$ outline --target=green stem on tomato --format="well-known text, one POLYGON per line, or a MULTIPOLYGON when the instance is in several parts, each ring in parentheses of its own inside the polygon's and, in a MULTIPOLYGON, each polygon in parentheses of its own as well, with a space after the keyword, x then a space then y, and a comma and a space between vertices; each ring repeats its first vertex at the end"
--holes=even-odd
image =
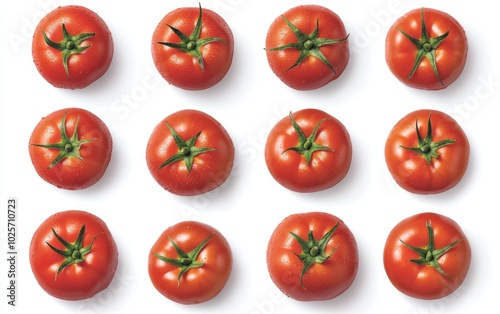
POLYGON ((438 150, 443 147, 455 143, 455 140, 450 139, 446 139, 438 142, 433 142, 432 138, 432 134, 431 113, 429 113, 427 125, 427 134, 425 138, 422 138, 418 126, 418 117, 416 120, 415 125, 417 136, 418 142, 417 147, 412 147, 400 146, 400 147, 414 152, 420 155, 430 164, 433 158, 439 158, 438 150))
POLYGON ((299 142, 297 146, 291 147, 286 149, 281 153, 284 153, 291 150, 296 152, 304 156, 306 160, 306 165, 309 165, 311 159, 314 152, 322 150, 326 150, 333 151, 333 149, 329 147, 315 143, 314 141, 317 135, 318 129, 325 119, 320 120, 315 127, 312 133, 307 138, 304 134, 294 119, 290 111, 289 117, 294 128, 298 136, 298 140, 299 142))

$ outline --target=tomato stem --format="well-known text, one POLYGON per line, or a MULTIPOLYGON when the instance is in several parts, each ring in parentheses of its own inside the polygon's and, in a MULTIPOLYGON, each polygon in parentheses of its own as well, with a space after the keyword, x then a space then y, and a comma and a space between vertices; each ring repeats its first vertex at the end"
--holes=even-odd
POLYGON ((49 169, 53 167, 60 162, 67 158, 77 158, 83 160, 80 154, 80 150, 81 146, 92 141, 97 140, 97 138, 86 139, 82 140, 79 139, 78 130, 79 123, 80 117, 77 118, 74 128, 73 134, 70 138, 67 133, 66 124, 66 116, 67 112, 65 112, 62 118, 61 123, 59 129, 61 138, 60 142, 56 143, 44 144, 30 143, 30 145, 36 146, 49 149, 55 149, 61 151, 58 155, 48 166, 49 169))
POLYGON ((191 171, 194 160, 196 156, 209 151, 213 151, 213 148, 203 147, 196 147, 195 145, 197 140, 201 133, 201 130, 193 137, 185 142, 176 131, 172 127, 167 121, 165 121, 167 126, 171 133, 178 148, 178 152, 170 157, 162 163, 158 169, 159 170, 166 166, 179 161, 184 161, 189 173, 191 171))
POLYGON ((286 71, 288 71, 302 63, 307 57, 316 57, 335 73, 336 71, 328 60, 320 50, 319 48, 326 45, 333 45, 347 40, 349 36, 348 34, 345 38, 337 39, 319 38, 319 19, 316 20, 316 27, 312 33, 306 34, 300 30, 283 15, 282 16, 283 20, 296 36, 298 41, 297 43, 291 43, 268 49, 268 51, 281 51, 287 49, 295 49, 300 51, 299 57, 294 64, 289 67, 286 71))
POLYGON ((415 122, 415 126, 417 137, 418 142, 417 147, 408 147, 400 145, 401 148, 409 150, 421 155, 427 162, 429 165, 432 161, 432 158, 438 158, 439 156, 437 151, 441 148, 452 144, 457 141, 451 139, 447 139, 437 142, 433 142, 432 135, 433 135, 432 130, 431 117, 432 113, 429 113, 427 124, 427 134, 425 138, 422 138, 419 130, 418 121, 418 117, 415 122))
POLYGON ((300 277, 301 286, 303 283, 303 277, 307 271, 313 264, 318 263, 322 263, 326 261, 336 251, 337 247, 335 247, 328 255, 326 252, 326 247, 340 223, 341 222, 337 222, 337 224, 324 235, 319 241, 314 238, 312 229, 309 231, 307 241, 301 238, 296 234, 290 231, 290 235, 299 243, 302 251, 300 254, 294 253, 304 264, 300 277))
POLYGON ((421 35, 420 39, 412 37, 402 30, 398 28, 398 31, 402 33, 405 37, 413 43, 417 50, 417 52, 414 64, 407 78, 407 80, 411 79, 414 74, 417 70, 423 58, 427 58, 432 68, 435 75, 438 79, 442 86, 444 84, 441 79, 439 72, 437 68, 436 57, 436 51, 439 45, 448 37, 449 31, 439 36, 431 38, 428 33, 424 18, 424 8, 422 8, 421 17, 421 35))
POLYGON ((315 143, 314 141, 317 135, 318 129, 325 119, 320 120, 316 125, 312 133, 307 138, 304 134, 294 119, 290 111, 289 117, 294 128, 298 136, 299 145, 285 149, 282 154, 286 152, 291 150, 296 152, 304 156, 306 160, 306 166, 308 166, 312 157, 312 154, 317 151, 323 150, 324 151, 328 150, 333 152, 334 150, 329 147, 315 143))
POLYGON ((435 249, 434 230, 431 225, 431 221, 430 220, 426 222, 426 226, 428 233, 428 243, 425 248, 421 248, 413 246, 400 239, 401 242, 408 248, 412 250, 418 254, 421 257, 417 259, 411 259, 410 262, 415 263, 421 265, 431 266, 442 275, 449 277, 449 275, 441 268, 438 259, 448 252, 457 244, 464 239, 460 239, 440 249, 435 249))
POLYGON ((83 241, 85 234, 86 227, 84 223, 74 243, 69 243, 58 234, 53 227, 52 230, 54 237, 66 248, 63 250, 59 249, 52 245, 47 241, 46 243, 52 250, 61 255, 64 256, 64 262, 59 266, 55 276, 57 279, 57 275, 70 265, 75 264, 81 263, 85 260, 86 256, 92 249, 95 239, 101 234, 98 234, 94 237, 89 245, 85 247, 83 245, 83 241))
POLYGON ((197 20, 196 25, 191 34, 188 36, 183 33, 178 29, 171 25, 167 25, 179 38, 181 42, 180 43, 164 42, 156 42, 159 44, 182 51, 191 55, 196 59, 198 64, 204 72, 204 61, 201 53, 200 48, 207 44, 215 42, 219 42, 227 44, 224 40, 218 37, 201 38, 202 20, 202 9, 200 3, 199 8, 199 16, 197 20))
POLYGON ((191 269, 196 268, 203 267, 204 263, 196 260, 198 256, 201 251, 206 245, 210 239, 214 235, 211 234, 203 241, 190 252, 188 253, 184 252, 173 240, 169 235, 168 237, 170 242, 175 249, 178 255, 178 258, 171 258, 155 253, 151 254, 164 262, 174 265, 180 269, 178 276, 178 286, 182 277, 185 273, 191 269))
POLYGON ((86 46, 81 46, 82 43, 95 35, 95 33, 82 33, 78 35, 71 35, 67 30, 64 23, 62 25, 63 40, 59 43, 55 42, 48 38, 48 37, 43 30, 42 33, 45 43, 49 46, 57 50, 61 51, 62 55, 63 66, 65 70, 67 76, 69 79, 70 75, 68 65, 68 60, 72 55, 81 53, 90 47, 90 45, 86 46))

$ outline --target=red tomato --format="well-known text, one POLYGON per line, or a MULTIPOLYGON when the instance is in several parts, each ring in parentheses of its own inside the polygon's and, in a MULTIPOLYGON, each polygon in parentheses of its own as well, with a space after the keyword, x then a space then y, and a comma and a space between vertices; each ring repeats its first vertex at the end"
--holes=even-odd
POLYGON ((470 150, 469 144, 466 134, 454 119, 445 113, 435 110, 418 110, 410 113, 397 122, 388 136, 385 146, 385 157, 388 168, 395 181, 404 189, 410 192, 418 194, 437 194, 448 190, 458 184, 464 175, 468 165, 470 150))
POLYGON ((43 180, 60 188, 72 190, 88 188, 99 181, 104 174, 110 161, 112 153, 112 139, 109 130, 102 120, 92 113, 86 110, 78 108, 69 108, 56 111, 43 118, 34 128, 29 141, 29 152, 34 168, 43 180))
POLYGON ((84 211, 71 210, 57 213, 47 218, 38 228, 33 235, 29 249, 31 269, 41 288, 54 297, 66 300, 80 300, 89 298, 108 287, 114 276, 117 267, 118 259, 117 247, 112 235, 105 222, 96 216, 84 211))
POLYGON ((234 160, 234 145, 229 135, 222 125, 212 117, 203 112, 195 110, 182 110, 172 114, 161 121, 154 129, 148 142, 146 150, 146 158, 148 167, 154 179, 165 189, 177 195, 196 195, 208 192, 222 185, 230 175, 234 160))
POLYGON ((183 304, 193 304, 205 302, 212 299, 219 294, 226 284, 232 270, 232 253, 229 243, 219 231, 208 225, 193 221, 185 221, 174 225, 166 229, 159 237, 150 250, 148 268, 151 281, 156 289, 163 295, 173 301, 183 304))
POLYGON ((434 213, 422 213, 404 219, 393 228, 386 239, 383 257, 385 270, 390 281, 399 291, 411 297, 423 299, 436 299, 444 297, 455 291, 463 282, 468 272, 471 261, 471 248, 468 240, 459 225, 450 218, 434 213))
POLYGON ((349 47, 346 30, 342 21, 338 15, 325 7, 314 5, 300 5, 289 10, 273 21, 268 30, 266 41, 266 52, 269 65, 277 77, 290 87, 299 90, 311 90, 319 88, 336 79, 341 75, 347 66, 350 56, 349 47))
POLYGON ((350 137, 344 125, 337 119, 323 111, 316 109, 304 109, 289 115, 278 122, 269 133, 265 147, 265 158, 268 169, 275 180, 288 189, 298 192, 312 192, 324 190, 338 184, 346 175, 350 167, 352 156, 352 147, 350 137))
POLYGON ((114 51, 114 46, 111 32, 103 19, 94 12, 82 6, 69 5, 59 7, 49 13, 40 21, 35 30, 32 43, 32 56, 37 69, 47 82, 58 88, 79 89, 86 87, 104 75, 111 63, 114 51))
POLYGON ((468 50, 468 44, 465 32, 461 25, 451 16, 444 12, 428 8, 414 9, 398 19, 390 28, 387 35, 385 52, 387 65, 396 78, 406 85, 414 88, 430 90, 438 90, 446 88, 460 76, 465 66, 468 50))
POLYGON ((316 212, 310 212, 290 215, 281 222, 271 235, 267 250, 267 266, 272 280, 281 291, 291 298, 301 301, 328 300, 340 295, 350 287, 356 277, 359 261, 357 243, 352 233, 342 220, 328 213, 316 212))
POLYGON ((158 71, 167 82, 177 87, 188 90, 202 90, 212 87, 222 80, 228 72, 232 62, 234 49, 234 40, 232 31, 223 18, 216 13, 201 7, 197 8, 192 7, 180 8, 170 12, 160 21, 153 34, 151 46, 153 61, 158 71))

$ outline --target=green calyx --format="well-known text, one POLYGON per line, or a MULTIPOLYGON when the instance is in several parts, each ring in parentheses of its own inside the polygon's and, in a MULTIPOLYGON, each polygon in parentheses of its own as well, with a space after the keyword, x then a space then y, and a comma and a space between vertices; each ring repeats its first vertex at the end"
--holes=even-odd
POLYGON ((204 70, 204 61, 201 54, 200 48, 205 45, 209 43, 215 42, 219 42, 226 43, 223 39, 216 37, 204 38, 200 38, 202 26, 202 9, 200 4, 199 9, 199 16, 194 29, 189 36, 186 35, 176 28, 172 26, 167 24, 168 27, 179 37, 181 41, 180 43, 164 42, 156 42, 159 44, 167 46, 173 48, 178 49, 193 56, 197 61, 202 70, 204 70))
POLYGON ((309 165, 313 153, 317 151, 326 150, 333 151, 333 149, 329 147, 315 143, 314 141, 316 138, 319 127, 325 119, 320 120, 315 127, 312 133, 307 138, 304 134, 296 122, 293 118, 290 111, 289 117, 294 128, 298 136, 298 140, 299 142, 297 146, 285 149, 282 153, 284 153, 291 150, 296 152, 304 156, 306 160, 306 165, 309 165))
POLYGON ((42 32, 43 37, 47 45, 62 52, 63 65, 68 78, 70 77, 68 66, 68 61, 71 55, 80 53, 89 48, 91 46, 81 46, 82 42, 94 36, 96 33, 83 33, 74 36, 68 33, 66 29, 65 24, 62 25, 63 40, 58 43, 53 41, 48 38, 45 32, 42 32))
POLYGON ((421 34, 421 38, 419 39, 412 37, 402 30, 398 29, 402 34, 414 44, 417 50, 416 58, 412 69, 407 79, 408 80, 413 76, 424 57, 426 57, 429 61, 434 73, 438 79, 442 86, 444 84, 442 81, 437 68, 436 57, 436 50, 439 45, 446 39, 449 34, 449 31, 439 36, 432 38, 429 37, 424 19, 424 10, 422 7, 421 20, 422 27, 421 34))
POLYGON ((430 266, 437 270, 441 274, 445 276, 449 276, 441 267, 438 262, 439 258, 448 252, 457 244, 464 239, 460 239, 440 249, 435 249, 434 231, 429 220, 426 224, 428 232, 428 236, 429 238, 427 246, 425 248, 421 248, 410 245, 406 243, 402 240, 400 240, 406 247, 412 250, 417 253, 421 257, 418 259, 413 259, 409 261, 420 265, 425 265, 430 266))
POLYGON ((337 247, 335 247, 328 255, 326 252, 326 247, 336 229, 339 227, 339 221, 335 226, 324 235, 319 241, 315 239, 313 235, 313 230, 309 231, 307 241, 301 238, 296 234, 290 231, 290 235, 299 243, 302 251, 301 254, 295 254, 304 264, 300 277, 301 286, 303 284, 302 279, 304 275, 313 264, 318 263, 322 263, 326 261, 329 257, 333 255, 337 247))
POLYGON ((198 132, 194 137, 185 142, 166 120, 166 124, 171 133, 178 148, 178 152, 172 156, 162 163, 158 169, 159 170, 168 165, 180 161, 184 161, 189 173, 191 171, 194 160, 196 156, 205 152, 214 150, 213 148, 201 147, 196 147, 195 144, 202 131, 198 132))
POLYGON ((341 39, 318 38, 319 34, 319 20, 316 20, 316 28, 311 34, 305 34, 294 25, 284 16, 282 17, 287 25, 293 32, 297 38, 298 42, 286 44, 278 47, 268 49, 268 51, 279 51, 287 49, 295 49, 300 51, 299 57, 293 65, 289 67, 286 72, 302 63, 309 56, 317 58, 331 69, 335 74, 336 72, 331 64, 320 50, 319 47, 327 45, 332 45, 347 40, 349 35, 341 39))
POLYGON ((57 143, 49 144, 32 144, 30 145, 51 149, 55 149, 60 151, 57 157, 52 161, 48 167, 49 169, 51 168, 66 158, 69 158, 73 157, 78 159, 83 160, 80 154, 80 149, 83 144, 96 140, 96 138, 81 140, 79 139, 78 132, 79 116, 75 124, 73 135, 70 137, 68 136, 66 128, 66 112, 65 112, 61 121, 60 128, 61 137, 61 141, 57 143))
POLYGON ((178 276, 178 286, 180 283, 180 281, 183 275, 190 269, 202 267, 204 263, 197 260, 198 255, 208 242, 213 234, 211 234, 202 242, 190 252, 188 254, 178 247, 178 246, 169 235, 169 240, 175 249, 178 255, 178 258, 170 258, 154 253, 152 255, 167 263, 174 265, 180 269, 178 276))
POLYGON ((422 156, 426 160, 429 165, 433 158, 439 158, 438 150, 443 147, 452 144, 456 141, 451 139, 447 139, 437 142, 432 142, 432 137, 431 112, 429 115, 427 126, 428 130, 425 138, 422 138, 418 126, 418 118, 416 119, 415 126, 418 142, 418 147, 411 147, 399 146, 412 151, 422 156))
POLYGON ((77 238, 74 243, 70 243, 58 235, 54 228, 52 228, 52 231, 57 240, 65 247, 65 250, 58 249, 46 241, 46 243, 52 250, 61 255, 64 256, 64 261, 59 267, 56 273, 55 277, 68 266, 73 264, 77 264, 83 262, 86 256, 91 250, 95 240, 100 234, 96 235, 92 240, 91 244, 83 248, 83 241, 85 234, 85 228, 86 230, 85 223, 80 230, 77 238))

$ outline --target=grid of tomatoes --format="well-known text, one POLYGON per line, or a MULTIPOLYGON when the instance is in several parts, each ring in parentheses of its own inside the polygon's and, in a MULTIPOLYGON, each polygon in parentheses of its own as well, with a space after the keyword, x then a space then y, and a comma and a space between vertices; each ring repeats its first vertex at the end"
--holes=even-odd
MULTIPOLYGON (((306 301, 331 299, 346 291, 355 279, 359 261, 355 237, 340 218, 323 212, 310 212, 287 217, 276 228, 269 241, 267 252, 267 263, 270 276, 279 289, 292 298, 306 301)), ((42 288, 55 297, 69 300, 88 299, 108 286, 116 269, 118 249, 105 223, 90 213, 78 211, 56 213, 47 219, 34 234, 30 249, 30 260, 34 275, 42 288)), ((163 189, 180 196, 199 195, 216 189, 228 179, 233 167, 235 147, 227 131, 215 118, 197 110, 181 110, 161 120, 152 132, 145 153, 145 161, 152 176, 163 189)), ((389 233, 384 252, 384 264, 388 277, 397 289, 410 296, 425 299, 441 298, 455 291, 465 279, 471 260, 471 248, 466 236, 456 222, 437 213, 422 213, 403 220, 389 233)), ((309 193, 334 188, 349 172, 353 152, 349 133, 341 121, 324 111, 309 107, 283 117, 270 132, 265 147, 265 161, 271 176, 283 187, 297 193, 309 193)), ((419 110, 410 113, 395 124, 386 141, 385 156, 388 169, 399 186, 412 194, 441 194, 457 185, 467 170, 470 149, 467 137, 453 117, 436 110, 419 110)), ((339 16, 323 6, 305 5, 292 8, 274 20, 267 33, 265 52, 271 69, 284 84, 300 91, 322 88, 339 77, 349 63, 349 37, 339 16)), ((160 21, 151 41, 151 52, 157 70, 171 85, 188 90, 209 89, 222 80, 231 66, 234 50, 234 37, 223 17, 200 6, 196 8, 180 8, 169 13, 160 21)), ((195 221, 185 221, 166 229, 151 249, 148 262, 149 275, 155 288, 169 299, 184 304, 201 303, 214 298, 223 288, 231 273, 233 260, 229 242, 213 227, 195 221)), ((104 175, 113 150, 111 135, 105 124, 91 112, 80 108, 67 108, 49 114, 36 126, 30 139, 30 156, 37 173, 48 183, 67 190, 84 189, 96 183, 104 175)), ((461 26, 448 14, 433 9, 421 8, 410 12, 396 21, 386 37, 386 63, 400 82, 415 88, 433 90, 446 88, 458 78, 464 67, 467 54, 467 39, 461 26)), ((114 48, 109 30, 97 14, 83 7, 69 6, 57 9, 42 20, 33 37, 33 57, 40 74, 55 87, 77 89, 93 84, 105 73, 112 59, 114 48)))

